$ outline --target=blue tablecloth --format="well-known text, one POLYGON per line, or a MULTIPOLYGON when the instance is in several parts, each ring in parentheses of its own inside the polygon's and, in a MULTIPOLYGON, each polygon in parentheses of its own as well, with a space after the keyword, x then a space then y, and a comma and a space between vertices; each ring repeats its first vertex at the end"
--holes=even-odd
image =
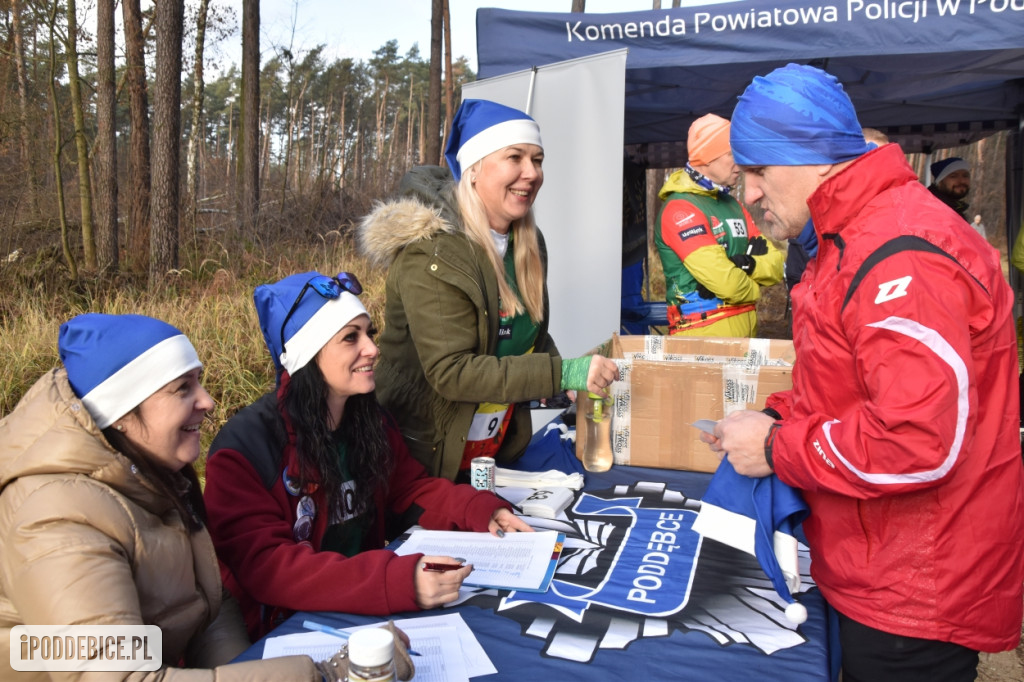
MULTIPOLYGON (((824 599, 814 587, 798 596, 809 612, 809 619, 797 628, 787 622, 770 584, 752 557, 699 536, 687 527, 711 478, 710 474, 617 466, 602 474, 586 474, 586 487, 570 510, 570 526, 589 548, 564 551, 552 590, 543 595, 484 592, 441 611, 395 614, 395 619, 458 611, 472 629, 499 672, 486 680, 559 679, 618 680, 626 679, 743 681, 761 679, 807 682, 836 679, 836 666, 830 654, 833 629, 824 599)), ((300 612, 281 625, 271 636, 298 632, 304 619, 312 618, 341 628, 382 620, 378 618, 336 613, 300 612)), ((244 660, 262 656, 262 640, 240 657, 244 660)))

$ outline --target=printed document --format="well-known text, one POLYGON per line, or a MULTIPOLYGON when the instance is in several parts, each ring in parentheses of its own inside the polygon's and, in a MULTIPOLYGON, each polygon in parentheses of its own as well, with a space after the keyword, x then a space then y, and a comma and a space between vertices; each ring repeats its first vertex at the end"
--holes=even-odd
POLYGON ((501 539, 486 532, 434 531, 416 528, 395 552, 400 555, 419 553, 463 558, 475 568, 463 585, 513 590, 544 592, 550 583, 565 539, 564 534, 553 531, 526 533, 508 533, 501 539))

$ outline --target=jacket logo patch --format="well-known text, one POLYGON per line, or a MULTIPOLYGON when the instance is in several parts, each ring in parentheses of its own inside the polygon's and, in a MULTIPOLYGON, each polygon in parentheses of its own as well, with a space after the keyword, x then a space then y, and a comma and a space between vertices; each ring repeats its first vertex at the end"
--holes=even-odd
POLYGON ((907 289, 912 279, 909 275, 898 279, 883 283, 879 287, 879 292, 874 302, 875 304, 879 304, 899 298, 907 295, 907 289))
POLYGON ((706 235, 708 234, 707 228, 704 224, 688 228, 678 232, 678 237, 680 241, 684 241, 690 238, 706 235))
POLYGON ((687 222, 695 217, 695 212, 691 212, 683 216, 678 216, 674 217, 674 222, 677 226, 683 224, 687 222))

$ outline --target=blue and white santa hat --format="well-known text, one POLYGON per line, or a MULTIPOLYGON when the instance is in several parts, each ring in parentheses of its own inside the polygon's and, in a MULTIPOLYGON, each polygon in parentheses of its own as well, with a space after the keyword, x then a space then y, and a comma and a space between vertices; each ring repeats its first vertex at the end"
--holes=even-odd
POLYGON ((146 316, 87 313, 75 317, 61 325, 59 332, 58 351, 72 388, 99 427, 104 429, 129 412, 166 384, 188 372, 202 366, 194 347, 185 335, 171 324, 146 316))
POLYGON ((254 301, 265 342, 278 371, 285 370, 291 375, 306 365, 335 334, 356 317, 368 314, 358 297, 339 286, 332 291, 341 295, 324 296, 317 287, 307 286, 313 279, 328 280, 334 279, 314 271, 289 276, 275 283, 255 287, 254 301))
POLYGON ((939 183, 952 173, 961 170, 970 171, 970 166, 961 157, 950 157, 931 164, 930 169, 935 184, 939 183))
POLYGON ((830 164, 844 162, 865 154, 873 148, 864 138, 863 131, 850 98, 834 76, 814 67, 790 63, 764 76, 756 76, 739 98, 731 119, 730 142, 735 162, 740 165, 753 166, 779 165, 786 166, 830 164))
POLYGON ((778 595, 786 602, 785 613, 788 620, 797 625, 807 621, 807 609, 792 596, 800 590, 801 578, 798 553, 798 542, 795 536, 796 527, 808 516, 808 508, 799 492, 781 481, 774 474, 763 478, 750 478, 737 473, 727 458, 723 458, 701 502, 701 509, 692 528, 700 534, 755 556, 778 595))
POLYGON ((539 126, 533 118, 521 111, 489 100, 469 99, 463 101, 454 118, 445 153, 445 157, 456 181, 461 178, 463 168, 467 168, 491 153, 510 145, 527 143, 543 147, 539 126))

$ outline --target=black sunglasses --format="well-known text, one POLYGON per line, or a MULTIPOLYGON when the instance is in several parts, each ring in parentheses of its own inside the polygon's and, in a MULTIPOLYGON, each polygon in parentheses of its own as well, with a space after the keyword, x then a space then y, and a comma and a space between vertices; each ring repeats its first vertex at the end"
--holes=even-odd
POLYGON ((305 284, 283 320, 280 331, 280 338, 282 353, 286 351, 285 346, 285 326, 298 307, 306 291, 311 288, 324 298, 333 300, 339 298, 344 291, 358 296, 364 291, 356 275, 348 272, 342 272, 333 277, 322 275, 314 276, 305 284))

